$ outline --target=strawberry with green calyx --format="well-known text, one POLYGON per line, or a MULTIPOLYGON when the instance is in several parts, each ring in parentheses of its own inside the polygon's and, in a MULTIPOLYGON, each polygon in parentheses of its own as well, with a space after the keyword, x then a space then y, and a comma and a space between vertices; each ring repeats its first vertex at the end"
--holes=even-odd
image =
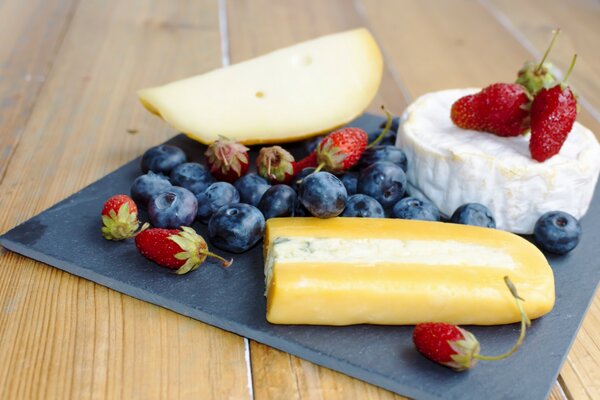
POLYGON ((260 150, 257 159, 257 171, 259 175, 271 182, 282 183, 289 183, 295 175, 296 175, 304 168, 316 166, 316 152, 311 152, 309 155, 298 161, 286 150, 279 146, 273 146, 271 147, 265 147, 260 150))
POLYGON ((577 99, 571 88, 566 84, 577 58, 575 54, 563 82, 556 85, 550 88, 542 88, 532 103, 531 112, 531 136, 529 146, 532 158, 540 162, 544 161, 559 153, 559 152, 571 131, 576 119, 578 110, 577 99))
POLYGON ((248 154, 249 148, 238 142, 221 136, 218 140, 209 145, 205 152, 207 166, 208 166, 212 175, 218 180, 232 183, 237 179, 247 173, 249 165, 249 158, 248 154))
POLYGON ((455 125, 461 128, 493 133, 498 136, 507 137, 517 136, 526 133, 529 127, 530 95, 524 87, 518 84, 496 83, 486 87, 477 93, 459 98, 452 106, 450 116, 455 125))
POLYGON ((227 267, 231 265, 234 260, 227 260, 209 251, 206 241, 190 227, 181 227, 181 229, 172 229, 154 228, 148 229, 142 232, 135 237, 136 246, 142 255, 161 266, 172 270, 177 274, 184 274, 196 269, 210 256, 219 259, 223 266, 227 267))
MULTIPOLYGON (((126 239, 135 236, 139 226, 138 215, 138 210, 136 204, 128 195, 121 194, 110 197, 104 204, 101 213, 103 226, 101 230, 104 237, 108 240, 113 240, 117 241, 126 239)), ((142 226, 141 230, 147 229, 148 225, 147 223, 142 226)))
POLYGON ((521 324, 520 335, 514 346, 506 353, 496 356, 485 356, 480 354, 480 344, 473 334, 455 325, 444 323, 423 323, 417 324, 413 332, 413 342, 418 351, 430 360, 458 371, 466 370, 474 366, 478 360, 497 361, 508 357, 518 350, 524 340, 527 328, 531 324, 520 302, 524 300, 518 294, 515 287, 509 278, 505 276, 504 281, 514 298, 521 317, 521 324))
POLYGON ((549 53, 552 48, 557 37, 561 30, 557 28, 553 32, 553 36, 549 45, 539 63, 532 61, 527 62, 518 72, 516 83, 525 87, 532 96, 535 96, 543 88, 548 87, 556 83, 557 79, 550 71, 553 67, 551 63, 545 61, 549 53))
POLYGON ((335 131, 327 135, 318 145, 316 151, 316 158, 318 165, 316 171, 324 170, 333 173, 340 173, 349 169, 358 162, 368 143, 368 136, 366 132, 360 128, 346 127, 335 131))

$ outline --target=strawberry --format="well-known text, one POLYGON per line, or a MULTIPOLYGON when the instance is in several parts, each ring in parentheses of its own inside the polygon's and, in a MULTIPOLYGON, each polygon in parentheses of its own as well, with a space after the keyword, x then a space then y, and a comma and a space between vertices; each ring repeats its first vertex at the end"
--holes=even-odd
POLYGON ((479 354, 480 344, 473 334, 457 326, 445 323, 418 323, 413 332, 413 342, 418 351, 431 360, 448 367, 458 370, 462 370, 470 368, 475 365, 478 360, 474 356, 479 354))
POLYGON ((530 101, 528 92, 524 87, 518 84, 495 83, 472 95, 465 96, 459 99, 452 105, 451 118, 455 125, 461 128, 488 132, 504 137, 517 136, 526 132, 529 126, 529 107, 530 101))
POLYGON ((496 361, 506 358, 514 353, 523 342, 527 327, 531 324, 523 309, 516 289, 510 279, 506 276, 504 280, 516 302, 519 311, 521 315, 521 333, 517 342, 508 352, 497 356, 486 356, 479 354, 480 346, 478 341, 472 333, 455 325, 439 322, 417 323, 413 332, 413 342, 417 350, 427 358, 442 365, 461 371, 473 367, 480 360, 496 361))
POLYGON ((316 149, 316 156, 319 167, 331 173, 339 173, 349 169, 357 163, 368 144, 368 136, 366 132, 359 128, 347 127, 335 131, 325 136, 316 149))
POLYGON ((190 227, 181 227, 181 229, 172 229, 154 228, 148 229, 138 234, 135 238, 136 246, 141 254, 159 265, 172 270, 177 274, 184 274, 198 268, 206 259, 209 256, 215 257, 222 262, 223 266, 227 267, 231 265, 232 260, 228 261, 221 257, 209 251, 206 241, 190 227))
POLYGON ((212 175, 218 180, 232 183, 237 179, 247 173, 249 165, 249 158, 248 154, 249 148, 238 142, 224 137, 222 137, 209 145, 205 152, 206 161, 212 175))
POLYGON ((576 54, 563 82, 548 89, 544 87, 534 99, 531 109, 531 136, 529 146, 532 158, 540 162, 542 162, 559 153, 559 152, 574 124, 577 114, 577 101, 576 97, 566 82, 576 60, 576 54))
POLYGON ((279 146, 261 148, 257 160, 257 170, 259 175, 272 182, 283 183, 289 183, 295 175, 296 175, 304 168, 316 166, 316 152, 312 152, 307 156, 299 161, 295 161, 294 157, 286 150, 279 146))
POLYGON ((553 67, 551 63, 545 61, 561 29, 557 29, 553 31, 553 36, 549 45, 539 63, 531 61, 527 62, 518 72, 516 83, 525 87, 532 96, 535 96, 542 88, 552 86, 557 80, 551 72, 553 67))
MULTIPOLYGON (((134 201, 127 195, 120 194, 110 197, 104 204, 101 213, 103 225, 102 230, 103 236, 108 240, 123 240, 135 236, 135 231, 139 228, 138 214, 138 210, 134 201)), ((142 230, 146 228, 148 224, 144 224, 142 230)))

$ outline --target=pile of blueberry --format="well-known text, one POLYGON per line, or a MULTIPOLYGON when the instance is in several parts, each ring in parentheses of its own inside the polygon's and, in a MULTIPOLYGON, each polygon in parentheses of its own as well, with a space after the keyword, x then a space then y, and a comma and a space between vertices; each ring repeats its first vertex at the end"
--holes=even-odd
MULTIPOLYGON (((389 133, 380 144, 366 150, 355 167, 338 176, 324 171, 315 172, 315 168, 304 168, 288 184, 271 184, 264 178, 255 173, 247 173, 231 183, 216 180, 205 165, 188 161, 185 153, 177 146, 161 145, 149 149, 142 157, 142 174, 131 185, 131 196, 139 206, 146 207, 153 226, 161 228, 176 228, 190 225, 196 220, 208 225, 209 239, 216 247, 238 253, 246 251, 263 238, 266 219, 276 217, 296 217, 313 216, 323 218, 337 217, 393 218, 441 221, 495 228, 495 220, 489 209, 478 203, 463 204, 448 218, 431 202, 407 195, 407 158, 403 151, 393 145, 398 125, 398 118, 395 118, 389 133)), ((563 255, 577 245, 581 232, 578 221, 567 213, 553 212, 541 217, 535 229, 535 241, 542 249, 563 255)), ((306 141, 306 148, 310 153, 318 143, 319 138, 306 141)), ((369 137, 377 137, 380 131, 370 132, 369 137)))

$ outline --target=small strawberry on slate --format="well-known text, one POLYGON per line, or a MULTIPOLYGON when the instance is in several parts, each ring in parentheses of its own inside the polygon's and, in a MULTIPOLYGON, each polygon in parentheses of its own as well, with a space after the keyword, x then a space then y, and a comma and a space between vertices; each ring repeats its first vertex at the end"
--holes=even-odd
POLYGON ((527 327, 530 326, 530 322, 521 305, 521 300, 511 280, 506 276, 504 280, 515 300, 521 316, 521 332, 517 342, 508 352, 497 356, 485 356, 480 354, 480 344, 474 335, 466 330, 452 324, 437 322, 420 323, 416 325, 413 334, 413 342, 418 351, 430 360, 458 371, 466 370, 472 367, 480 360, 497 361, 508 357, 518 350, 525 337, 527 327))
MULTIPOLYGON (((104 237, 108 240, 123 240, 135 236, 137 230, 139 226, 138 215, 138 210, 136 204, 129 196, 122 194, 118 194, 108 199, 104 204, 101 213, 103 225, 101 230, 104 237)), ((148 225, 144 224, 142 230, 146 229, 148 225)))
POLYGON ((135 237, 135 243, 140 253, 147 258, 161 266, 172 270, 177 274, 184 274, 196 269, 210 256, 219 259, 223 266, 227 267, 231 265, 233 260, 227 260, 209 251, 206 241, 190 227, 181 227, 181 229, 150 228, 142 232, 135 237))

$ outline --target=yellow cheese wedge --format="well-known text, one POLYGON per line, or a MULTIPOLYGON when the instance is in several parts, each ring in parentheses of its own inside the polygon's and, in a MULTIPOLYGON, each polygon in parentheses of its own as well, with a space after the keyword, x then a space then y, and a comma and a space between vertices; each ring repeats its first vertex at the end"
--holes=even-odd
POLYGON ((373 99, 381 82, 383 67, 383 59, 376 42, 368 30, 363 28, 325 36, 276 51, 244 62, 158 87, 142 90, 138 94, 141 101, 148 110, 162 118, 178 130, 207 145, 222 135, 246 144, 272 143, 298 140, 334 129, 349 122, 361 114, 373 99))
POLYGON ((350 218, 319 219, 315 218, 277 218, 268 220, 265 241, 265 271, 268 321, 277 324, 300 324, 345 325, 362 323, 400 325, 431 321, 459 324, 491 325, 518 322, 521 318, 516 305, 502 277, 509 276, 522 298, 525 311, 531 319, 544 315, 552 309, 555 297, 553 272, 543 254, 527 240, 508 232, 492 229, 446 223, 390 219, 350 218))

